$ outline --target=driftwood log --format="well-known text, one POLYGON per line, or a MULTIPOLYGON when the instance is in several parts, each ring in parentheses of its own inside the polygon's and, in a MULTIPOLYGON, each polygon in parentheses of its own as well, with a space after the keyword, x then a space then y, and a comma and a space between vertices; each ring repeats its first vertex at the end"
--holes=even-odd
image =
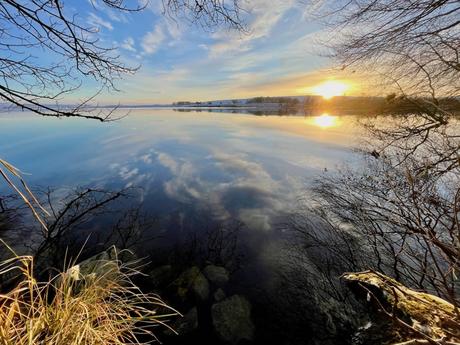
POLYGON ((354 292, 359 296, 364 297, 376 307, 379 312, 384 314, 394 323, 395 333, 404 334, 406 339, 401 339, 398 345, 424 344, 443 345, 460 345, 460 308, 441 298, 427 293, 414 291, 391 278, 375 271, 367 271, 363 272, 343 274, 343 278, 354 292))

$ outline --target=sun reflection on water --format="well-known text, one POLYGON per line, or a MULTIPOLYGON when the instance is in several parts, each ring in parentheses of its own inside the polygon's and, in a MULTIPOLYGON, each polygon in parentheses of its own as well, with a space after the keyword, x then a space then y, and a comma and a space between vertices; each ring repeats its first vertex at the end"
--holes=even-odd
POLYGON ((312 123, 316 126, 317 126, 321 128, 329 128, 334 127, 338 125, 338 117, 336 116, 332 116, 326 113, 322 114, 323 115, 313 117, 312 119, 312 123))

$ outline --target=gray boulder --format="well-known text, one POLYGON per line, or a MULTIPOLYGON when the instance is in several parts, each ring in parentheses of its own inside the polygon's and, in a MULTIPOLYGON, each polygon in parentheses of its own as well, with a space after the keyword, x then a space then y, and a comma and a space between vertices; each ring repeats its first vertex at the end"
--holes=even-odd
POLYGON ((238 295, 234 295, 226 299, 213 305, 211 310, 213 326, 218 337, 225 342, 232 344, 237 344, 239 341, 244 340, 251 341, 254 337, 254 326, 251 317, 251 306, 245 297, 238 295))
MULTIPOLYGON (((194 307, 188 311, 183 317, 179 319, 172 325, 172 329, 180 335, 186 335, 192 332, 198 328, 198 312, 196 307, 194 307)), ((171 330, 167 330, 166 333, 168 335, 174 335, 174 334, 171 330)))
POLYGON ((104 277, 104 280, 109 281, 116 278, 119 274, 119 267, 121 263, 120 252, 115 246, 109 247, 109 249, 91 257, 70 268, 68 271, 75 280, 94 278, 104 277))
POLYGON ((66 273, 69 277, 78 283, 75 290, 76 292, 84 286, 83 281, 98 280, 98 284, 102 286, 108 284, 112 284, 113 281, 119 281, 122 274, 120 269, 122 265, 134 265, 136 257, 132 252, 118 249, 114 246, 113 246, 108 249, 83 261, 69 268, 66 273))
POLYGON ((228 283, 229 279, 229 273, 224 267, 212 265, 209 265, 205 267, 203 271, 208 280, 214 284, 219 287, 223 287, 224 286, 228 283))

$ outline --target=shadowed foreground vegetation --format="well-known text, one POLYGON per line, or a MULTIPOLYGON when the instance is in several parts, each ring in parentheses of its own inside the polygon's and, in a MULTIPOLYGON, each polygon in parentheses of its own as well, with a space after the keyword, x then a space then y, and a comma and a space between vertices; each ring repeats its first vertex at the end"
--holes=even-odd
POLYGON ((75 265, 43 282, 37 281, 34 274, 34 258, 30 256, 15 256, 0 263, 0 277, 8 280, 10 289, 0 296, 0 344, 76 344, 142 344, 147 339, 156 339, 155 330, 158 326, 166 326, 165 321, 178 313, 168 307, 156 294, 144 294, 132 281, 130 277, 138 272, 123 264, 119 260, 101 256, 94 260, 84 262, 79 265, 75 265))

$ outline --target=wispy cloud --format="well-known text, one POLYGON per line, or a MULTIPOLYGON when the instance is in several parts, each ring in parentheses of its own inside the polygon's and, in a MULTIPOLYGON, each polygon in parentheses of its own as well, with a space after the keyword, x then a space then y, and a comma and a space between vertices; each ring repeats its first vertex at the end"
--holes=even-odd
POLYGON ((164 32, 163 27, 159 25, 156 25, 153 30, 149 32, 143 37, 142 44, 141 43, 143 50, 144 54, 146 54, 150 55, 155 53, 160 47, 163 41, 165 40, 166 36, 164 32))
MULTIPOLYGON (((141 67, 134 77, 128 76, 117 86, 124 92, 114 95, 104 94, 104 98, 123 102, 162 103, 184 100, 195 101, 217 99, 242 98, 257 96, 290 95, 298 94, 297 89, 303 89, 322 78, 328 78, 330 74, 312 75, 313 72, 322 70, 330 65, 330 60, 319 56, 325 51, 318 47, 317 41, 327 41, 329 37, 321 25, 313 20, 312 15, 323 0, 311 0, 315 6, 295 0, 240 0, 246 11, 242 13, 249 32, 242 33, 222 28, 212 32, 206 31, 184 20, 175 21, 165 15, 160 1, 151 1, 146 11, 124 14, 119 18, 99 0, 91 0, 96 4, 83 12, 89 23, 104 30, 102 38, 120 48, 120 54, 126 62, 132 62, 133 57, 141 67), (129 25, 120 24, 127 21, 129 25)), ((76 8, 83 3, 88 6, 87 1, 77 3, 76 8)))
POLYGON ((136 52, 137 51, 135 47, 135 42, 133 38, 131 37, 127 37, 120 45, 120 47, 124 49, 132 52, 136 52))
POLYGON ((112 10, 107 8, 106 11, 107 16, 111 19, 110 20, 121 23, 128 23, 129 21, 127 17, 121 12, 116 12, 112 10))
POLYGON ((119 172, 119 176, 124 180, 126 180, 130 179, 135 176, 139 173, 139 169, 137 168, 131 169, 131 170, 127 167, 121 167, 119 172))
POLYGON ((268 37, 275 26, 286 13, 290 9, 294 6, 295 0, 272 0, 268 7, 266 0, 252 0, 248 2, 248 13, 250 14, 247 19, 249 21, 248 26, 248 33, 240 33, 232 31, 222 30, 212 36, 217 42, 210 48, 209 57, 217 57, 225 53, 236 51, 247 51, 251 50, 253 41, 268 37))
POLYGON ((112 31, 114 28, 110 21, 105 20, 99 16, 93 13, 90 13, 87 20, 88 24, 95 28, 99 29, 102 27, 112 31))
POLYGON ((97 11, 101 12, 108 16, 112 21, 123 23, 128 23, 129 21, 126 15, 121 11, 117 11, 110 8, 110 7, 103 3, 101 3, 101 0, 88 0, 89 4, 97 11))

